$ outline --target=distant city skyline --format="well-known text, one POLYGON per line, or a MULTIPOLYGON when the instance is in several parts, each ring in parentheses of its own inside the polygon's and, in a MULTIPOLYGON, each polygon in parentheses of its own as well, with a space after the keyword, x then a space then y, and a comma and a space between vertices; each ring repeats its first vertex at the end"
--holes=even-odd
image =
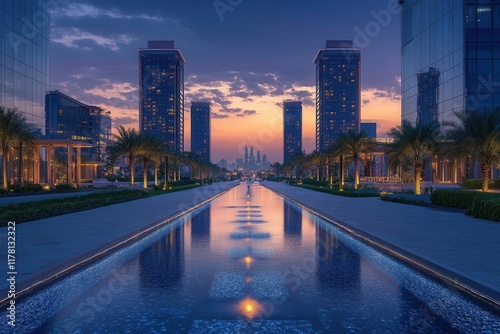
MULTIPOLYGON (((341 1, 320 1, 314 5, 300 1, 263 1, 243 2, 220 15, 211 2, 183 2, 161 3, 145 0, 139 6, 133 1, 115 1, 101 2, 89 0, 84 3, 74 2, 60 4, 52 10, 51 55, 51 89, 57 89, 74 98, 110 110, 115 125, 139 128, 139 86, 137 80, 137 49, 145 47, 148 40, 173 40, 186 59, 185 72, 185 101, 212 101, 212 161, 218 161, 224 157, 231 161, 243 156, 244 145, 251 145, 267 152, 268 161, 281 161, 283 156, 283 124, 281 102, 285 100, 303 100, 303 149, 309 152, 315 149, 315 70, 313 60, 318 49, 329 39, 352 39, 363 49, 362 98, 361 118, 379 122, 379 133, 383 134, 400 122, 400 15, 394 8, 398 1, 379 0, 341 1)), ((189 107, 185 105, 184 150, 190 150, 190 122, 189 107)))

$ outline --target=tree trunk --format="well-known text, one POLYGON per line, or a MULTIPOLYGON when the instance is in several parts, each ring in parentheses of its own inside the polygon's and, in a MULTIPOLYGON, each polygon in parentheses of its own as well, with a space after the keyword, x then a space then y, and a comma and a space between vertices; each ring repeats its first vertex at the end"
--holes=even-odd
POLYGON ((420 195, 421 193, 421 180, 422 166, 415 166, 415 193, 416 195, 420 195))
POLYGON ((144 162, 143 171, 143 187, 145 190, 148 186, 147 178, 148 170, 147 171, 148 165, 148 159, 144 159, 143 162, 144 162))
POLYGON ((133 186, 134 186, 134 158, 129 156, 129 162, 130 180, 130 185, 133 186))
POLYGON ((489 184, 490 176, 491 165, 487 163, 483 163, 481 164, 482 178, 482 191, 484 192, 488 192, 489 188, 489 184))
POLYGON ((154 185, 157 186, 158 186, 158 170, 156 162, 154 165, 154 185))
POLYGON ((340 169, 339 174, 339 188, 343 188, 344 184, 344 180, 343 161, 343 157, 344 156, 340 155, 340 159, 339 168, 340 169))
POLYGON ((168 189, 169 178, 170 166, 169 161, 169 157, 167 154, 165 157, 165 180, 164 189, 168 189))
POLYGON ((320 180, 319 175, 320 177, 320 165, 318 162, 316 165, 316 181, 319 181, 320 180))
POLYGON ((4 189, 7 189, 8 187, 7 172, 8 152, 4 151, 3 154, 3 185, 4 189))
POLYGON ((354 159, 355 176, 354 181, 354 189, 358 189, 359 181, 359 173, 358 166, 359 162, 358 159, 354 159))
POLYGON ((331 185, 332 181, 329 181, 330 180, 329 170, 329 166, 330 162, 329 161, 329 157, 326 158, 325 169, 325 180, 328 181, 331 185))

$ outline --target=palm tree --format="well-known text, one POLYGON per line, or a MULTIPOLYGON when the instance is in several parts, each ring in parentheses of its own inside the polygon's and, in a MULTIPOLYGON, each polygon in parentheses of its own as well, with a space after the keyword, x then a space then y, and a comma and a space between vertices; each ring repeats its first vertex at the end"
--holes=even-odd
POLYGON ((347 133, 343 133, 339 134, 337 141, 339 150, 339 154, 343 155, 346 159, 352 161, 354 164, 355 173, 354 188, 357 189, 359 184, 359 167, 358 169, 359 162, 362 157, 362 155, 374 150, 376 145, 376 141, 372 138, 368 136, 364 130, 360 132, 350 129, 347 133))
POLYGON ((183 153, 182 158, 182 162, 190 166, 190 176, 191 180, 193 178, 193 174, 196 175, 196 173, 194 173, 195 168, 201 167, 200 166, 200 160, 198 156, 194 153, 188 151, 183 153))
MULTIPOLYGON (((148 185, 148 165, 151 160, 154 160, 163 149, 163 142, 158 136, 143 132, 140 134, 141 148, 139 154, 142 160, 143 164, 143 188, 147 189, 148 185)), ((156 166, 155 168, 155 176, 156 174, 156 166)))
POLYGON ((478 159, 482 174, 482 191, 487 192, 489 187, 490 173, 492 165, 500 160, 500 109, 494 112, 470 112, 466 111, 460 112, 456 112, 455 115, 458 119, 459 123, 451 122, 445 122, 444 125, 450 127, 446 133, 446 137, 453 143, 455 148, 458 152, 465 153, 478 159))
POLYGON ((317 151, 316 150, 312 152, 307 156, 307 160, 310 165, 315 165, 316 179, 318 182, 319 180, 319 175, 320 165, 322 158, 321 154, 317 151))
POLYGON ((34 125, 27 123, 26 119, 16 108, 12 109, 0 106, 0 151, 3 156, 3 186, 6 190, 8 188, 7 175, 7 168, 8 156, 12 147, 17 146, 21 147, 24 145, 30 147, 34 146, 36 130, 34 125))
POLYGON ((418 121, 414 127, 410 122, 405 120, 402 125, 390 130, 389 135, 394 141, 390 144, 388 152, 390 160, 394 164, 408 164, 413 168, 415 184, 415 194, 421 195, 421 174, 425 164, 436 151, 437 153, 439 133, 439 124, 436 123, 424 124, 418 121))
POLYGON ((128 157, 129 166, 130 174, 130 185, 134 186, 134 172, 135 160, 136 156, 140 153, 142 149, 143 141, 139 132, 132 128, 126 129, 122 126, 117 127, 118 135, 114 134, 113 136, 115 140, 112 144, 107 146, 106 150, 108 155, 112 161, 116 161, 120 156, 124 155, 128 157))
POLYGON ((279 162, 276 162, 270 165, 270 166, 274 171, 276 179, 278 176, 279 178, 279 172, 281 165, 279 162))

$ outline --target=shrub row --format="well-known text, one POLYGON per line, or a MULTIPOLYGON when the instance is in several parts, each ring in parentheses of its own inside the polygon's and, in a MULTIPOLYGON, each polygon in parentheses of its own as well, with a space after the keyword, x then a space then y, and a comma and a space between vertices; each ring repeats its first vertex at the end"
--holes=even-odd
POLYGON ((14 204, 3 206, 0 215, 0 223, 3 227, 9 221, 16 221, 16 223, 23 223, 29 221, 75 212, 82 211, 136 199, 148 197, 148 193, 138 190, 122 190, 124 191, 102 193, 73 197, 61 198, 46 200, 35 202, 29 202, 14 204))
POLYGON ((467 209, 471 204, 474 198, 478 193, 473 191, 466 191, 458 189, 438 189, 433 191, 431 195, 431 200, 432 204, 454 208, 463 209, 467 209))
POLYGON ((471 204, 467 209, 466 214, 471 215, 476 218, 485 219, 495 221, 500 221, 500 194, 484 193, 478 193, 473 200, 471 204))
POLYGON ((347 197, 379 197, 380 195, 378 191, 374 190, 353 190, 349 189, 341 190, 339 188, 335 188, 321 187, 305 184, 303 184, 302 187, 308 189, 331 194, 347 197))
POLYGON ((437 189, 431 196, 431 200, 433 204, 455 208, 466 209, 466 214, 471 215, 476 218, 487 219, 487 220, 500 221, 500 194, 494 193, 485 193, 473 191, 459 190, 449 190, 437 189))
POLYGON ((428 204, 424 201, 420 199, 413 198, 405 196, 397 195, 382 195, 380 200, 391 202, 406 204, 417 205, 424 206, 428 206, 428 204))
POLYGON ((306 178, 307 179, 303 179, 302 182, 305 185, 311 185, 321 187, 326 187, 330 184, 329 183, 328 181, 318 181, 314 179, 306 178))
MULTIPOLYGON (((474 180, 470 179, 472 180, 466 180, 461 183, 460 184, 461 187, 467 189, 482 189, 483 187, 483 180, 474 180)), ((500 188, 500 180, 490 180, 489 184, 488 182, 488 186, 492 189, 496 189, 500 188)))

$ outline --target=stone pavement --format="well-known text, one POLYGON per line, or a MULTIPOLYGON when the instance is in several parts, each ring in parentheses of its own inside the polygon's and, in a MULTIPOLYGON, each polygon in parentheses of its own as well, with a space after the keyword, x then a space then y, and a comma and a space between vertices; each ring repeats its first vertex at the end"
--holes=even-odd
POLYGON ((306 207, 334 221, 362 237, 370 239, 381 246, 397 253, 433 272, 445 277, 500 306, 500 223, 473 218, 460 213, 441 211, 429 208, 382 201, 378 198, 352 198, 337 196, 274 182, 264 182, 265 186, 306 207))
MULTIPOLYGON (((36 283, 50 278, 57 274, 61 271, 104 251, 117 244, 132 237, 145 230, 161 224, 187 210, 211 199, 238 184, 240 182, 225 182, 139 200, 132 201, 96 209, 16 225, 16 265, 17 275, 16 287, 18 292, 31 286, 36 283)), ((2 227, 0 231, 0 258, 7 263, 7 227, 2 227)), ((4 278, 0 283, 0 301, 6 297, 7 282, 4 278)))

